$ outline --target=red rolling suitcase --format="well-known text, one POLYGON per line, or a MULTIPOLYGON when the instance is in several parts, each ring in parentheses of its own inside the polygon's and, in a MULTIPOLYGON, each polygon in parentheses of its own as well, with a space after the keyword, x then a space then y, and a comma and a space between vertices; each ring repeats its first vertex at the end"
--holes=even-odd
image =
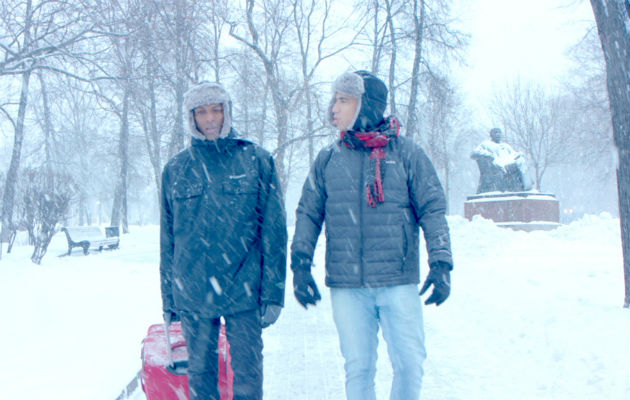
MULTIPOLYGON (((186 374, 188 355, 180 322, 174 322, 169 327, 167 336, 164 324, 155 324, 150 326, 146 337, 143 341, 142 352, 142 369, 140 374, 142 386, 148 400, 189 400, 188 378, 186 374), (170 363, 167 341, 169 337, 173 364, 170 363)), ((229 345, 225 333, 225 325, 222 323, 219 338, 219 386, 222 400, 232 400, 233 396, 232 386, 233 382, 233 372, 231 368, 231 359, 229 351, 229 345)))

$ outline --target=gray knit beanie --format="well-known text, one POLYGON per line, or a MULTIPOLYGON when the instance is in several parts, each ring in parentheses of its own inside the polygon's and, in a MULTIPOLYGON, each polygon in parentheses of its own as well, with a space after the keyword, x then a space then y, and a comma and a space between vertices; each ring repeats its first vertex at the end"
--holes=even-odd
POLYGON ((228 93, 219 83, 201 82, 190 88, 184 95, 184 113, 188 115, 188 123, 189 133, 195 138, 203 140, 208 140, 197 128, 194 117, 193 110, 200 106, 214 104, 222 104, 223 108, 223 124, 219 136, 221 139, 227 137, 230 131, 232 120, 231 115, 232 104, 228 93))

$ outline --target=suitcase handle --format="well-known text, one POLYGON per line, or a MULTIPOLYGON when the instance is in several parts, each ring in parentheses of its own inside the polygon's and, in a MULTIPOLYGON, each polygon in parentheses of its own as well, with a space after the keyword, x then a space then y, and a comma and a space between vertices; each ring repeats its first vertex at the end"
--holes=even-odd
POLYGON ((173 374, 178 375, 187 375, 188 365, 188 361, 186 360, 178 361, 174 362, 173 363, 171 359, 171 364, 166 365, 166 370, 173 374))
POLYGON ((166 343, 167 352, 168 358, 168 363, 165 368, 170 372, 176 375, 186 375, 188 368, 188 361, 186 360, 174 362, 173 359, 172 349, 177 347, 181 347, 185 345, 185 342, 179 341, 171 345, 169 328, 170 322, 170 318, 167 320, 165 320, 164 324, 166 343))
POLYGON ((173 343, 171 343, 171 349, 174 350, 181 347, 186 347, 186 342, 183 338, 182 340, 179 340, 173 343))

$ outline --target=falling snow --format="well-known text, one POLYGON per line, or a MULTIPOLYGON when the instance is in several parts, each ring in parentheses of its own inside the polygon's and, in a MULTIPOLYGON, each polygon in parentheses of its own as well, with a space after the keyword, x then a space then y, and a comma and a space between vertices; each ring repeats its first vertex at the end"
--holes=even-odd
MULTIPOLYGON (((622 400, 630 399, 630 338, 629 309, 623 309, 623 280, 618 219, 605 215, 586 217, 552 231, 518 232, 496 227, 492 222, 481 219, 470 222, 460 217, 449 217, 455 265, 452 296, 440 307, 424 307, 427 351, 423 399, 470 400, 504 399, 517 400, 597 399, 622 400)), ((40 267, 29 262, 31 247, 20 236, 12 253, 0 260, 0 300, 4 306, 0 341, 5 344, 2 353, 3 398, 13 399, 114 400, 140 367, 140 345, 149 325, 162 321, 158 266, 158 227, 131 227, 131 233, 123 236, 119 250, 84 256, 79 252, 68 257, 56 257, 67 251, 64 237, 56 234, 40 267)), ((324 297, 317 307, 304 310, 292 297, 289 272, 285 307, 277 323, 264 331, 265 400, 343 400, 343 365, 331 312, 329 293, 324 286, 324 246, 321 240, 316 252, 314 274, 324 297)), ((391 375, 386 348, 381 338, 376 379, 377 399, 387 399, 391 375)), ((422 276, 426 276, 426 259, 422 259, 422 276)), ((133 400, 145 399, 141 392, 136 392, 133 400)))

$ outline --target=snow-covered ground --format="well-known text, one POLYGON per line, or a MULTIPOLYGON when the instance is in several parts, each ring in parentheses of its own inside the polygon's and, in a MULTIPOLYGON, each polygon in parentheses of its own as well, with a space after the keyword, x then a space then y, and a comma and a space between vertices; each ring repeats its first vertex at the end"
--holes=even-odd
MULTIPOLYGON (((606 215, 587 217, 553 231, 519 232, 496 227, 492 222, 481 219, 470 222, 460 217, 449 217, 455 262, 452 296, 441 307, 424 307, 428 359, 425 364, 423 399, 462 400, 522 399, 621 400, 630 399, 630 311, 623 308, 623 278, 618 220, 606 215)), ((131 233, 122 236, 120 250, 84 256, 78 248, 70 257, 56 257, 67 249, 63 234, 56 235, 40 267, 29 262, 31 247, 19 244, 0 261, 0 286, 1 322, 0 379, 4 399, 114 400, 140 368, 140 345, 149 325, 161 321, 158 269, 158 227, 131 227, 131 233)), ((324 297, 319 306, 305 311, 295 301, 291 291, 287 291, 286 306, 277 324, 265 330, 265 400, 343 399, 344 371, 330 309, 329 294, 323 285, 323 244, 319 243, 315 273, 324 297)), ((381 339, 376 383, 378 399, 387 399, 391 377, 385 345, 381 339)), ((132 398, 139 400, 145 398, 139 390, 132 398)))

